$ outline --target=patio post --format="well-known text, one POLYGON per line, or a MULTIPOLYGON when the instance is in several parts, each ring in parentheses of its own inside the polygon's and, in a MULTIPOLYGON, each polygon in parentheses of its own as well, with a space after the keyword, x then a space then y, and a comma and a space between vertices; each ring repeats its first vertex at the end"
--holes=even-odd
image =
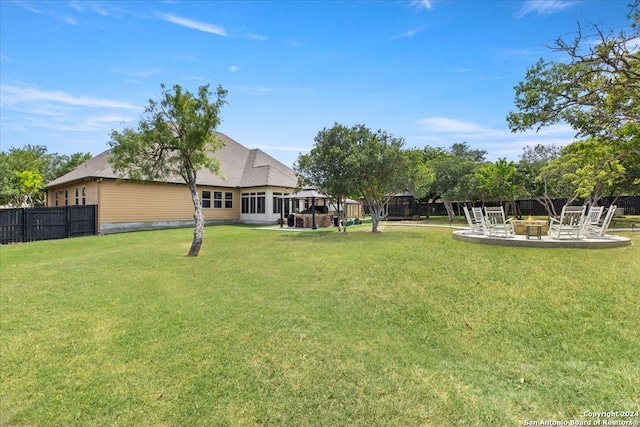
POLYGON ((313 197, 311 198, 312 202, 312 229, 317 229, 316 221, 315 216, 315 197, 313 197))

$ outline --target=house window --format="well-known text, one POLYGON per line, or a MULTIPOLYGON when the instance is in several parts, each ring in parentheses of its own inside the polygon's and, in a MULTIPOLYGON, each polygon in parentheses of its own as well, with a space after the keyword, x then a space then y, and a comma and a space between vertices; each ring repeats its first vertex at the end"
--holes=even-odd
POLYGON ((64 190, 64 196, 65 206, 68 206, 68 190, 64 190))
POLYGON ((212 192, 203 190, 201 200, 202 198, 202 207, 205 208, 211 208, 211 193, 212 192))
POLYGON ((256 193, 242 193, 242 213, 248 213, 255 214, 253 213, 264 214, 266 211, 266 199, 265 192, 260 192, 256 193))
POLYGON ((78 205, 79 203, 79 188, 77 187, 75 187, 75 205, 78 205))
POLYGON ((266 199, 265 192, 261 192, 257 193, 257 209, 256 213, 262 214, 266 213, 266 199))
POLYGON ((222 192, 216 191, 214 194, 213 207, 218 209, 222 208, 222 192))
POLYGON ((81 190, 82 200, 82 205, 86 205, 86 188, 84 185, 81 190))
POLYGON ((282 193, 278 193, 274 192, 273 195, 273 213, 277 214, 282 212, 282 208, 282 200, 281 202, 282 193))
POLYGON ((59 192, 57 191, 54 192, 55 202, 55 206, 58 206, 59 204, 58 200, 58 196, 59 192))
POLYGON ((250 208, 249 204, 250 194, 248 193, 242 193, 241 198, 241 213, 245 214, 249 212, 250 208))
POLYGON ((227 209, 232 209, 233 207, 233 193, 231 192, 225 192, 225 206, 223 206, 227 209))
POLYGON ((257 193, 251 193, 250 202, 250 213, 256 213, 256 199, 255 194, 257 193))

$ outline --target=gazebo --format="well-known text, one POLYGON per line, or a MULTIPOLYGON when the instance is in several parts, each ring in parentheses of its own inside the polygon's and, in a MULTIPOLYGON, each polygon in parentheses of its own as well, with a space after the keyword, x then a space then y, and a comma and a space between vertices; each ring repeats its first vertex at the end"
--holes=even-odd
MULTIPOLYGON (((311 188, 307 188, 297 193, 287 195, 282 197, 282 203, 289 200, 294 200, 293 206, 297 206, 296 200, 303 200, 310 201, 310 206, 303 211, 294 215, 292 210, 289 210, 288 221, 288 226, 317 229, 319 227, 326 227, 330 226, 330 216, 328 212, 328 201, 330 197, 321 193, 316 190, 311 188), (322 205, 316 205, 319 200, 323 201, 322 205)), ((283 213, 286 209, 280 209, 281 214, 280 225, 283 226, 284 222, 283 213)))

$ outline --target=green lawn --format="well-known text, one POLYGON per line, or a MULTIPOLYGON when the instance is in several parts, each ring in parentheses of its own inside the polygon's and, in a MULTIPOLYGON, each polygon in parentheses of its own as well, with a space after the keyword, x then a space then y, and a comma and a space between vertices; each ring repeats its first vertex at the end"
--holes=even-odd
POLYGON ((0 247, 0 269, 0 425, 59 426, 75 425, 358 426, 524 425, 526 420, 585 420, 584 411, 640 411, 640 233, 624 234, 634 240, 631 247, 601 250, 506 248, 453 241, 450 228, 384 227, 382 233, 370 234, 370 225, 352 227, 346 235, 326 230, 302 233, 255 230, 239 226, 208 227, 200 257, 187 259, 192 230, 182 229, 59 240, 0 247))

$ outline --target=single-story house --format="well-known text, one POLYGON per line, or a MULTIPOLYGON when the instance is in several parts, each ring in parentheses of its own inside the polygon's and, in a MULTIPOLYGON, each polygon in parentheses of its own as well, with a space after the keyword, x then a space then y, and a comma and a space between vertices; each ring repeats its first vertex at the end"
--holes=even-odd
MULTIPOLYGON (((48 183, 45 188, 47 196, 46 206, 60 206, 94 204, 98 206, 98 231, 102 234, 125 231, 160 228, 188 226, 193 225, 193 205, 188 187, 179 177, 162 182, 141 183, 119 179, 108 161, 110 149, 82 164, 72 171, 48 183)), ((223 134, 216 134, 226 145, 214 153, 220 164, 225 179, 204 169, 197 172, 197 187, 202 204, 206 224, 226 223, 275 224, 281 216, 281 197, 294 192, 297 185, 297 177, 293 170, 259 149, 249 149, 223 134)))

